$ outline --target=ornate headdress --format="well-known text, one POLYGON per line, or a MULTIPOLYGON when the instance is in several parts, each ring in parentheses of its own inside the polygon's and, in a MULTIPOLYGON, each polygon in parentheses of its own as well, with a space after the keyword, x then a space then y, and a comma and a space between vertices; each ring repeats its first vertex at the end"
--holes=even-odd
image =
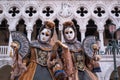
POLYGON ((40 27, 40 31, 41 31, 45 28, 47 28, 53 30, 55 26, 55 23, 52 21, 45 21, 43 26, 40 27))
POLYGON ((63 23, 64 28, 65 27, 70 26, 74 26, 74 23, 71 21, 67 21, 63 23))
POLYGON ((45 21, 44 24, 47 28, 52 29, 55 27, 55 23, 52 21, 45 21))
POLYGON ((46 28, 50 29, 52 33, 51 38, 53 35, 54 31, 55 23, 51 21, 45 21, 43 26, 41 26, 39 32, 40 32, 45 28, 46 28))

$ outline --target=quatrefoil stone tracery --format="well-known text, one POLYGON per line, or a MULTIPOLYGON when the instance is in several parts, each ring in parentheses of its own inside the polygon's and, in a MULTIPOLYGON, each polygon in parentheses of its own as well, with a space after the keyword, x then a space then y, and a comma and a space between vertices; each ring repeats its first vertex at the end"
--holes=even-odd
POLYGON ((15 17, 17 13, 18 15, 20 13, 19 8, 18 8, 14 6, 10 8, 8 12, 8 13, 12 15, 12 17, 15 17))
POLYGON ((119 6, 115 6, 111 11, 111 13, 117 17, 119 17, 120 15, 120 7, 119 6))
POLYGON ((55 12, 54 11, 50 6, 48 6, 44 8, 42 12, 44 14, 48 17, 55 12))
POLYGON ((79 7, 76 12, 78 15, 79 13, 81 17, 84 17, 88 12, 87 8, 83 7, 79 7))
POLYGON ((36 9, 33 7, 31 6, 27 8, 25 12, 27 14, 31 17, 36 13, 37 13, 36 9))
POLYGON ((100 7, 96 7, 94 10, 94 15, 95 13, 98 17, 102 17, 105 13, 105 12, 104 8, 100 7))

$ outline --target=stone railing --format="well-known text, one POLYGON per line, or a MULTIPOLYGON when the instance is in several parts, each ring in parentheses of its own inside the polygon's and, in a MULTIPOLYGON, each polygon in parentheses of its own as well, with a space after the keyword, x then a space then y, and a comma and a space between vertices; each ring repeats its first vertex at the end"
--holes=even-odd
MULTIPOLYGON (((0 46, 0 67, 2 67, 2 66, 7 64, 11 65, 12 61, 12 59, 11 59, 8 49, 9 51, 9 46, 0 46)), ((106 53, 106 50, 104 54, 103 52, 102 54, 98 52, 97 54, 101 55, 101 60, 99 61, 104 62, 113 62, 113 55, 111 51, 109 49, 106 53)), ((116 59, 119 60, 120 60, 120 53, 117 53, 116 55, 116 59)))
MULTIPOLYGON (((108 48, 105 48, 105 55, 113 55, 112 51, 112 47, 110 45, 108 50, 108 48)), ((114 53, 117 55, 120 55, 120 47, 118 47, 118 52, 116 48, 114 53)))
MULTIPOLYGON (((10 48, 7 46, 0 46, 0 56, 9 56, 8 49, 10 48)), ((109 50, 105 49, 105 53, 102 55, 113 55, 113 53, 109 50)), ((115 54, 116 52, 116 55, 120 55, 120 49, 119 47, 119 51, 118 54, 116 50, 115 54)), ((98 52, 97 54, 99 54, 98 52)))
POLYGON ((0 46, 0 56, 8 56, 8 46, 0 46))
POLYGON ((9 51, 9 46, 0 46, 0 68, 5 65, 11 65, 12 64, 12 60, 9 54, 8 49, 9 51))
POLYGON ((7 46, 0 46, 0 60, 9 60, 10 59, 9 55, 10 56, 8 51, 9 49, 9 47, 7 46))
MULTIPOLYGON (((0 58, 3 57, 5 57, 10 56, 8 52, 9 48, 9 46, 0 46, 0 58)), ((113 56, 113 54, 110 50, 106 50, 105 53, 102 54, 98 53, 97 54, 104 56, 113 56)), ((117 57, 119 56, 120 58, 120 49, 119 47, 119 52, 117 54, 117 50, 115 53, 117 57)))

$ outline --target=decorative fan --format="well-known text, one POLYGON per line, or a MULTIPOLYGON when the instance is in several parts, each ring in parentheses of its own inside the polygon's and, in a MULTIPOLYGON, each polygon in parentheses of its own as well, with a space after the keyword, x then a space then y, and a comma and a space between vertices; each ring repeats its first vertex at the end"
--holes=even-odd
POLYGON ((25 34, 22 33, 17 31, 12 31, 11 34, 13 42, 17 42, 19 45, 19 51, 18 52, 22 57, 23 59, 29 52, 29 47, 30 49, 29 45, 29 41, 25 34))
POLYGON ((94 50, 93 49, 93 44, 96 44, 96 40, 95 36, 90 36, 86 37, 83 41, 83 47, 86 55, 91 58, 93 57, 94 50))

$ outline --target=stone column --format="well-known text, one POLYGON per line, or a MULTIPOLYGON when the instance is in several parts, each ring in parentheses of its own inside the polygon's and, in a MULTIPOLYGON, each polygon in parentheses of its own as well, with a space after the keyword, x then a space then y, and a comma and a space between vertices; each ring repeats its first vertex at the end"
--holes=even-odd
POLYGON ((80 30, 81 34, 81 42, 84 40, 85 36, 85 34, 86 30, 84 29, 82 29, 80 30))
POLYGON ((97 30, 99 33, 100 44, 100 48, 99 52, 100 54, 104 54, 105 50, 104 43, 103 33, 104 29, 104 23, 106 22, 101 22, 104 20, 99 20, 97 24, 99 26, 97 30))
POLYGON ((100 47, 100 51, 105 51, 104 43, 103 36, 103 30, 98 30, 99 34, 99 37, 101 42, 100 47))
POLYGON ((79 27, 79 31, 81 32, 81 41, 82 43, 85 38, 86 26, 87 22, 87 18, 83 19, 81 19, 77 21, 80 28, 79 27))
POLYGON ((64 42, 63 32, 62 34, 63 26, 61 22, 59 25, 59 34, 60 32, 59 36, 61 41, 64 42))
POLYGON ((31 35, 33 30, 32 26, 33 28, 33 25, 28 23, 26 28, 27 32, 27 37, 30 42, 31 40, 31 35))
POLYGON ((8 50, 7 54, 8 56, 13 55, 9 53, 14 53, 10 51, 12 51, 12 48, 10 47, 12 40, 11 31, 16 31, 16 23, 17 19, 16 21, 12 19, 8 21, 9 27, 8 26, 9 32, 9 37, 8 50))

